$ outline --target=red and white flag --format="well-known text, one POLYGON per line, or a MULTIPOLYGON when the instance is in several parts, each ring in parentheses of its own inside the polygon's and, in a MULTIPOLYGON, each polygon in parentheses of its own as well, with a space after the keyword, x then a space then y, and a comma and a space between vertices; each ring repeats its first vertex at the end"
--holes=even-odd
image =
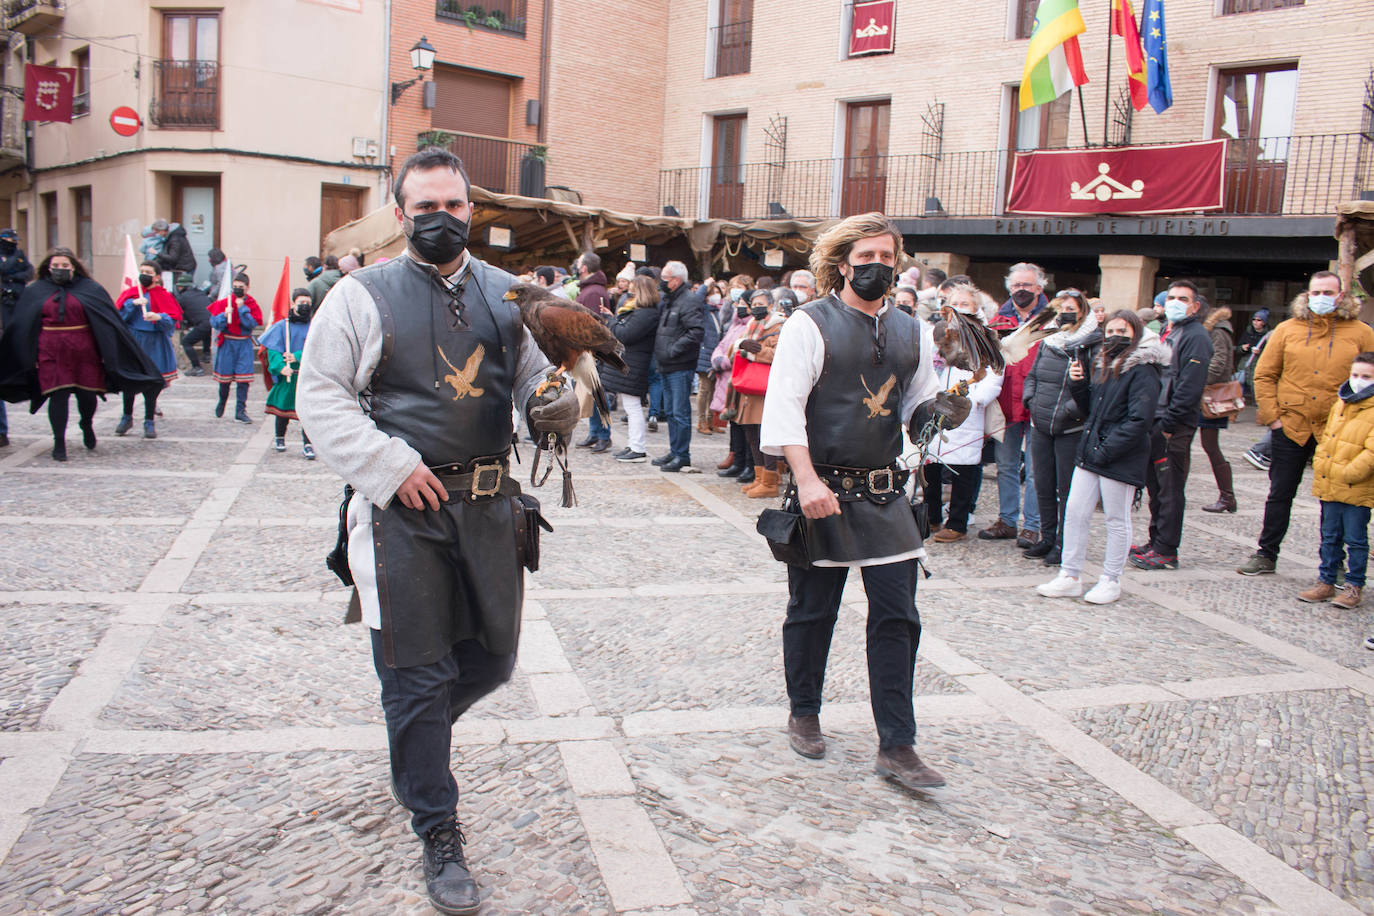
POLYGON ((138 286, 139 262, 130 236, 126 234, 126 247, 121 285, 121 294, 130 288, 138 286))

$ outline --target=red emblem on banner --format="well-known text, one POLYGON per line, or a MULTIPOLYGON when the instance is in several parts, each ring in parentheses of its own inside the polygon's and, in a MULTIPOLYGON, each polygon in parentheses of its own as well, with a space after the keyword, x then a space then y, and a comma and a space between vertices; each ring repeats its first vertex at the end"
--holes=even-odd
POLYGON ((1150 214, 1215 210, 1223 207, 1225 139, 1145 147, 1126 147, 1080 150, 1042 150, 1016 154, 1007 208, 1008 212, 1052 216, 1107 214, 1150 214))
POLYGON ((72 121, 74 91, 77 75, 76 68, 51 67, 25 64, 25 94, 24 119, 30 121, 59 121, 68 122, 72 121))
POLYGON ((882 53, 890 53, 894 50, 895 0, 869 0, 869 2, 854 2, 849 47, 849 57, 882 53))

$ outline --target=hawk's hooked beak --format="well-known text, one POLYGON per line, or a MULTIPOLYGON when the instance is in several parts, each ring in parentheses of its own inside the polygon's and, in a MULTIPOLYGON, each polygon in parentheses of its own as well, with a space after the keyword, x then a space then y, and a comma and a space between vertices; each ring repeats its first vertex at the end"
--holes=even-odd
POLYGON ((518 295, 516 291, 512 289, 510 289, 504 294, 503 298, 504 300, 511 301, 517 299, 518 295))

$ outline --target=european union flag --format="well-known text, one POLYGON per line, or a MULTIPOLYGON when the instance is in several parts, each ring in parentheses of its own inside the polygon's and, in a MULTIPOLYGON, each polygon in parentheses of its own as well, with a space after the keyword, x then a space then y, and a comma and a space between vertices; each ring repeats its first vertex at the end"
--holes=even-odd
POLYGON ((1145 0, 1142 10, 1143 21, 1141 27, 1144 51, 1146 59, 1145 76, 1149 103, 1157 113, 1161 113, 1172 105, 1172 90, 1168 72, 1167 45, 1163 4, 1163 0, 1145 0))

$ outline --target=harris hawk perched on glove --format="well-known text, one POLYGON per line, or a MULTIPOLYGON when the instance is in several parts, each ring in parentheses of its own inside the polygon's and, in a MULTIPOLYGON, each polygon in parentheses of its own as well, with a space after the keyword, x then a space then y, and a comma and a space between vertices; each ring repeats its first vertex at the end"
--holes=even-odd
POLYGON ((555 367, 555 371, 536 393, 542 395, 544 387, 558 384, 558 377, 566 374, 576 382, 576 393, 584 405, 583 416, 589 415, 592 408, 608 423, 610 418, 610 408, 594 362, 598 359, 622 372, 628 369, 622 357, 625 348, 595 313, 580 304, 553 294, 538 285, 517 282, 505 293, 505 299, 517 302, 523 322, 542 351, 555 367))

